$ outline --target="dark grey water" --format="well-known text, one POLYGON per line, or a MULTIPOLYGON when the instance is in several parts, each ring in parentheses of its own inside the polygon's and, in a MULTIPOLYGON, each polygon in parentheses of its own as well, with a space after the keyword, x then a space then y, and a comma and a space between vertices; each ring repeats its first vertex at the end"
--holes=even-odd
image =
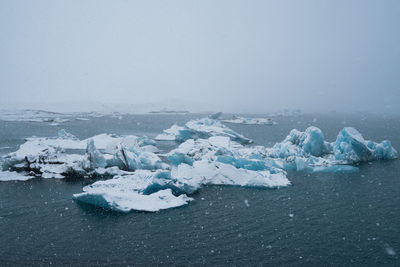
MULTIPOLYGON (((126 214, 107 211, 73 202, 71 196, 92 180, 69 180, 39 179, 23 182, 0 182, 0 265, 98 265, 102 264, 131 265, 145 264, 196 265, 318 265, 371 265, 400 266, 400 160, 362 164, 359 172, 351 174, 314 174, 288 173, 293 186, 272 190, 266 190, 218 186, 205 187, 194 195, 195 201, 184 207, 153 213, 133 212, 126 214)), ((101 133, 132 134, 154 136, 175 122, 182 124, 191 118, 200 115, 137 115, 124 116, 122 120, 106 117, 92 119, 88 121, 70 121, 58 127, 49 126, 45 123, 13 122, 0 122, 0 155, 16 150, 26 136, 54 136, 61 127, 83 139, 101 133)), ((298 117, 277 117, 277 126, 239 125, 228 125, 233 129, 255 140, 256 144, 269 145, 282 140, 293 127, 303 130, 310 124, 322 128, 327 140, 333 141, 340 129, 346 126, 354 126, 368 139, 379 141, 389 138, 396 149, 400 150, 400 118, 394 117, 327 115, 305 115, 298 117)), ((174 144, 168 143, 162 146, 166 151, 174 144)))

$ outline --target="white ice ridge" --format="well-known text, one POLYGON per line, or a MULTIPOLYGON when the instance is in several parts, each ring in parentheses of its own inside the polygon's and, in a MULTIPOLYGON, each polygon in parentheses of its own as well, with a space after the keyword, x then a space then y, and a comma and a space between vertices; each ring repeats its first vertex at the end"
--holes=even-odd
POLYGON ((187 133, 191 137, 163 156, 154 153, 157 149, 154 141, 144 137, 130 136, 98 135, 85 140, 80 140, 64 131, 60 131, 58 138, 31 138, 21 145, 19 150, 9 154, 3 158, 1 180, 22 180, 34 177, 57 178, 83 176, 113 178, 106 181, 101 181, 84 188, 84 192, 73 196, 77 200, 110 209, 124 211, 134 210, 155 211, 186 204, 192 199, 187 196, 198 190, 204 185, 226 185, 268 188, 278 188, 291 184, 286 175, 288 170, 308 172, 350 172, 359 170, 354 164, 376 160, 394 159, 399 156, 388 140, 379 143, 365 140, 361 134, 353 128, 347 127, 340 131, 335 142, 326 142, 322 131, 316 127, 309 127, 303 132, 293 129, 283 141, 269 148, 262 146, 245 146, 239 142, 244 140, 231 132, 211 119, 189 121, 182 132, 177 132, 179 137, 187 133), (81 143, 85 143, 86 154, 67 153, 65 149, 76 148, 82 149, 81 143), (21 177, 20 173, 29 175, 21 177))
POLYGON ((190 139, 206 139, 212 136, 224 136, 228 137, 232 140, 242 144, 247 144, 252 142, 251 140, 236 132, 230 129, 217 120, 209 118, 204 118, 202 119, 191 120, 182 127, 177 125, 174 125, 168 129, 164 130, 165 131, 154 139, 159 140, 174 140, 179 142, 183 142, 190 139))
POLYGON ((257 125, 275 125, 277 124, 273 119, 269 118, 247 118, 235 116, 234 115, 232 119, 229 119, 221 120, 222 122, 238 124, 257 125))

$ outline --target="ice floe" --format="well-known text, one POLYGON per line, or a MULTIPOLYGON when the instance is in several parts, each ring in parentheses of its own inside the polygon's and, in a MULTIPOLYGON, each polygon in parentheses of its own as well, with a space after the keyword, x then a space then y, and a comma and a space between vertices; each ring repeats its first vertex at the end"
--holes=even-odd
POLYGON ((108 209, 126 212, 133 210, 153 212, 165 209, 182 206, 194 199, 189 197, 185 194, 181 194, 177 196, 174 195, 171 188, 165 186, 170 182, 168 173, 139 170, 130 175, 119 176, 109 180, 96 182, 83 188, 83 193, 74 194, 74 199, 78 201, 108 209), (159 190, 154 191, 150 188, 157 186, 159 190))

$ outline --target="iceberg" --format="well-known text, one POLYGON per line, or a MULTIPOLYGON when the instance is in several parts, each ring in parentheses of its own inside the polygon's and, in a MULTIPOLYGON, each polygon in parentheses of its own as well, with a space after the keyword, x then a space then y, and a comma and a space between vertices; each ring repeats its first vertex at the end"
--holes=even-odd
POLYGON ((218 184, 233 185, 251 187, 264 187, 268 188, 286 186, 290 184, 286 176, 286 171, 275 167, 273 162, 260 160, 251 158, 251 153, 239 143, 232 141, 229 137, 219 136, 215 136, 207 139, 200 139, 196 140, 190 139, 179 145, 179 147, 169 152, 167 156, 172 166, 171 177, 177 181, 179 187, 188 193, 192 193, 202 185, 207 184, 218 184))
POLYGON ((142 147, 143 146, 155 146, 155 141, 148 138, 146 136, 140 137, 133 135, 124 136, 120 136, 112 134, 103 133, 83 140, 79 140, 78 138, 62 129, 58 133, 58 137, 36 137, 26 138, 26 141, 30 141, 40 143, 43 145, 46 145, 63 149, 79 149, 83 150, 86 149, 87 143, 91 140, 93 140, 94 144, 97 149, 105 150, 111 148, 120 142, 127 146, 137 145, 142 147))
POLYGON ((218 162, 210 162, 206 160, 202 160, 198 161, 195 161, 192 166, 184 163, 179 165, 171 170, 171 177, 176 179, 176 186, 188 193, 192 193, 197 190, 203 185, 225 185, 249 187, 268 188, 276 188, 288 186, 290 183, 286 176, 286 172, 282 170, 278 172, 274 173, 267 170, 259 171, 255 171, 242 168, 238 168, 230 164, 226 164, 218 162))
POLYGON ((284 141, 276 144, 271 148, 266 148, 266 156, 276 160, 281 159, 281 163, 284 169, 289 170, 312 172, 353 172, 358 170, 358 168, 350 165, 375 160, 385 160, 396 159, 398 156, 397 152, 391 145, 390 141, 386 140, 380 143, 376 143, 372 141, 366 141, 356 129, 350 127, 346 127, 340 131, 335 142, 330 143, 324 140, 323 132, 317 127, 311 126, 303 132, 293 129, 284 141))
POLYGON ((219 112, 209 115, 210 120, 211 119, 215 119, 213 120, 219 119, 222 115, 224 113, 220 112, 219 112))
POLYGON ((318 127, 310 126, 303 132, 293 129, 286 138, 282 142, 275 144, 272 148, 268 149, 268 155, 273 158, 286 158, 290 156, 314 156, 319 157, 332 151, 330 143, 324 141, 324 137, 322 132, 318 127))
POLYGON ((90 139, 88 142, 86 150, 87 159, 83 162, 84 168, 87 169, 105 168, 107 165, 107 161, 106 159, 100 151, 95 147, 94 140, 90 139))
POLYGON ((9 121, 32 122, 42 122, 57 123, 61 123, 69 121, 66 117, 72 116, 72 114, 64 114, 60 113, 41 110, 25 109, 27 110, 0 110, 0 120, 9 121))
POLYGON ((247 118, 235 116, 232 117, 234 118, 227 120, 222 120, 222 122, 238 124, 255 125, 276 125, 277 123, 273 119, 269 118, 247 118))
POLYGON ((364 140, 363 136, 355 129, 351 127, 345 127, 338 135, 336 141, 332 145, 334 154, 336 159, 345 161, 349 163, 354 163, 370 161, 375 160, 381 160, 396 159, 398 156, 397 152, 391 145, 390 141, 386 140, 380 143, 376 143, 372 141, 368 141, 364 140))
POLYGON ((130 171, 134 171, 138 169, 147 169, 151 170, 162 169, 168 169, 169 167, 167 164, 163 163, 161 159, 155 154, 151 152, 147 152, 142 150, 139 146, 131 146, 127 147, 121 142, 117 144, 116 149, 114 155, 106 160, 106 166, 109 167, 116 166, 122 170, 130 171))
POLYGON ((154 139, 159 140, 172 140, 180 142, 183 142, 190 139, 206 139, 212 136, 224 136, 228 137, 233 141, 243 144, 248 144, 252 142, 251 140, 235 132, 224 125, 220 121, 209 118, 205 118, 201 119, 191 120, 182 127, 174 124, 171 128, 164 130, 165 131, 154 139))
POLYGON ((169 173, 159 172, 153 172, 145 170, 139 170, 131 175, 121 176, 105 181, 99 181, 83 188, 84 193, 74 194, 73 198, 78 201, 108 209, 124 212, 128 212, 132 210, 152 212, 182 206, 193 200, 185 194, 175 196, 171 188, 166 188, 153 192, 148 189, 158 184, 160 189, 170 183, 169 177, 169 173))
POLYGON ((77 177, 82 177, 95 175, 100 177, 102 172, 107 176, 116 171, 97 171, 99 170, 117 167, 121 170, 132 171, 139 169, 164 169, 169 168, 167 164, 163 163, 159 157, 151 151, 157 151, 154 141, 144 137, 131 136, 119 137, 105 134, 97 135, 91 138, 81 140, 61 129, 57 138, 28 138, 26 142, 20 146, 18 150, 3 157, 3 161, 2 167, 3 171, 23 171, 32 172, 44 178, 63 178, 72 176, 77 177), (66 149, 83 149, 83 144, 85 144, 86 152, 84 155, 66 153, 66 149), (102 148, 102 152, 97 148, 96 143, 102 148))
POLYGON ((9 154, 4 157, 4 162, 2 168, 4 172, 8 170, 12 171, 25 172, 32 172, 39 175, 44 178, 63 178, 66 176, 79 175, 84 172, 81 167, 81 163, 84 159, 84 155, 72 154, 66 154, 63 150, 42 144, 38 142, 28 142, 20 146, 20 150, 9 154))

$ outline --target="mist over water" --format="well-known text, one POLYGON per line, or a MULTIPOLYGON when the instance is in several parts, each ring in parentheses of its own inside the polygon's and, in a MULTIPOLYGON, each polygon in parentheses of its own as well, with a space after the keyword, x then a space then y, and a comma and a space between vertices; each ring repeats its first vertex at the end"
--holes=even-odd
POLYGON ((116 107, 121 104, 159 103, 160 107, 177 99, 172 107, 176 110, 182 102, 190 106, 197 106, 196 110, 218 110, 236 112, 264 112, 288 108, 306 111, 326 111, 400 113, 400 50, 398 28, 400 24, 400 3, 396 1, 337 1, 331 2, 309 1, 182 1, 56 1, 43 0, 39 1, 0 1, 0 104, 4 107, 34 108, 41 107, 55 109, 62 103, 72 111, 92 108, 104 103, 116 107))

